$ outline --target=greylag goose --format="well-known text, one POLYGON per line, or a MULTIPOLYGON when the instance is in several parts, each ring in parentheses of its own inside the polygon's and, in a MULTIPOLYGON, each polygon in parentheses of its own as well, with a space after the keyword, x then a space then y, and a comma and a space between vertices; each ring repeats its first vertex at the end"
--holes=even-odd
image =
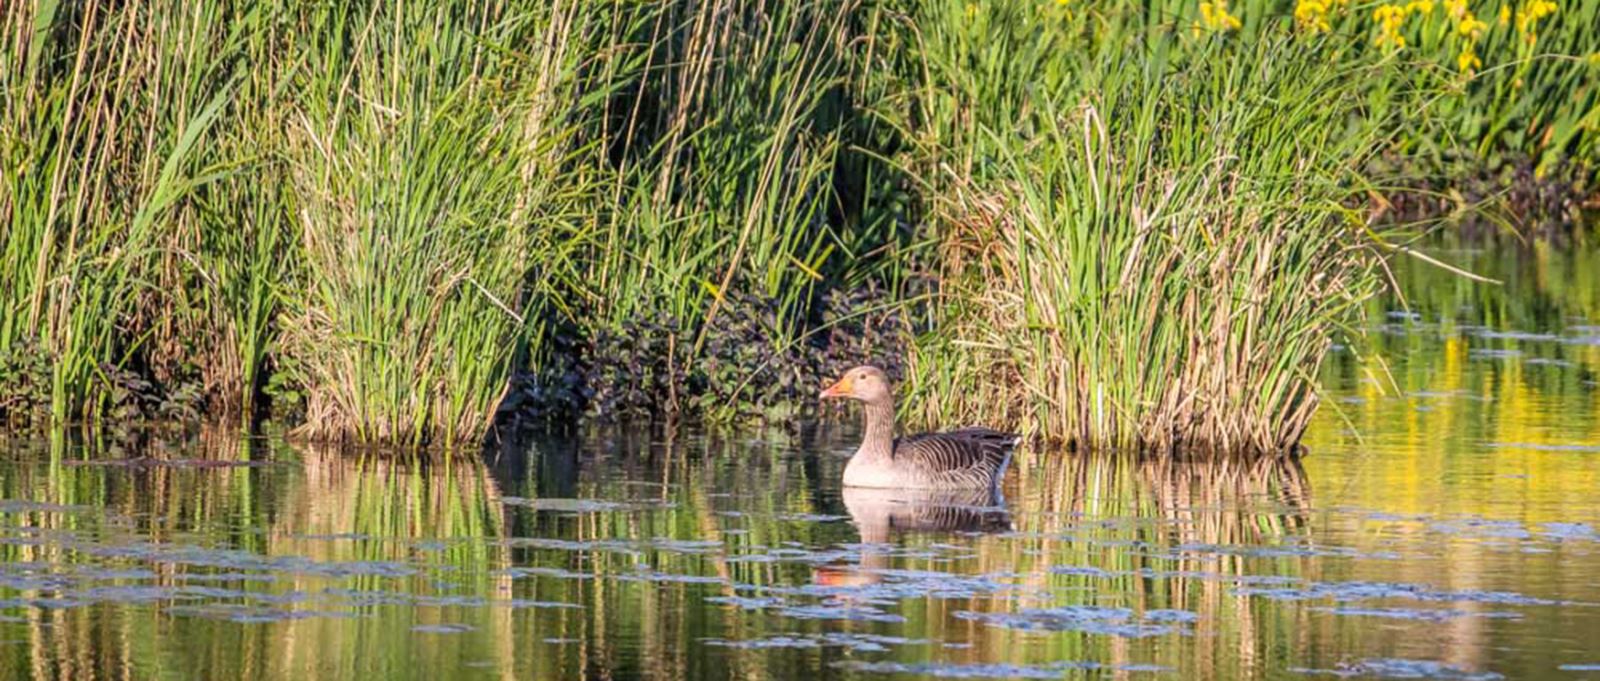
POLYGON ((993 487, 1002 479, 1013 450, 1020 439, 1017 435, 980 427, 964 428, 946 432, 894 438, 895 418, 892 389, 884 372, 872 366, 862 366, 850 370, 834 384, 821 393, 821 398, 850 398, 864 403, 865 425, 862 444, 844 468, 843 485, 854 487, 925 489, 977 489, 993 487))

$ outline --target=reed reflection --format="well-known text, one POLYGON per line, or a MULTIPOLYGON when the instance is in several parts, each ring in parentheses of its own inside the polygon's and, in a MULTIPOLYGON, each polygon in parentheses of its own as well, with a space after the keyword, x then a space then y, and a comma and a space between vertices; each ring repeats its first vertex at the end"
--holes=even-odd
POLYGON ((225 437, 97 459, 82 443, 64 445, 53 455, 0 459, 0 617, 0 636, 27 641, 25 654, 1 659, 32 678, 144 678, 153 664, 177 676, 430 678, 469 668, 519 678, 757 678, 865 670, 1036 676, 1072 669, 1170 668, 1181 678, 1277 678, 1293 667, 1336 668, 1335 652, 1442 660, 1480 670, 1495 660, 1460 651, 1495 650, 1522 618, 1549 622, 1549 636, 1578 630, 1584 610, 1513 611, 1514 604, 1594 600, 1583 575, 1581 527, 1524 551, 1495 550, 1479 525, 1428 518, 1372 519, 1326 500, 1340 485, 1313 485, 1297 460, 1184 460, 1035 453, 1020 460, 1004 494, 841 489, 831 441, 800 447, 778 438, 693 436, 672 439, 637 431, 543 439, 484 457, 396 458, 225 437), (1442 531, 1464 532, 1440 547, 1442 531))

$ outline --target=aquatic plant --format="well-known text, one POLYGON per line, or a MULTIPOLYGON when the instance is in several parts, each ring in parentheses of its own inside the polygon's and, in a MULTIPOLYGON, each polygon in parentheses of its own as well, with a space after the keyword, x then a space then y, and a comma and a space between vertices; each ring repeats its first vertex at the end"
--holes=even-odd
POLYGON ((200 166, 203 142, 218 123, 236 85, 231 69, 240 55, 240 31, 213 36, 215 25, 248 25, 248 13, 218 2, 189 9, 181 3, 159 2, 136 7, 70 6, 43 1, 9 4, 0 23, 0 61, 8 65, 0 79, 0 214, 6 222, 0 232, 0 355, 30 346, 50 361, 49 416, 56 421, 102 416, 113 388, 103 367, 124 367, 143 351, 148 331, 178 293, 155 286, 151 276, 174 232, 195 218, 181 209, 193 191, 226 175, 226 168, 200 166))
POLYGON ((575 46, 591 30, 578 10, 533 4, 466 8, 461 14, 420 6, 397 8, 378 4, 304 7, 291 18, 298 31, 312 37, 285 148, 297 204, 295 226, 305 279, 286 296, 283 345, 307 397, 306 436, 411 445, 472 439, 485 431, 525 341, 526 312, 535 301, 523 287, 543 233, 567 230, 581 195, 594 189, 578 174, 560 172, 574 138, 568 109, 579 52, 575 46), (519 45, 514 53, 501 52, 497 45, 519 45))
POLYGON ((1173 36, 1152 35, 1146 53, 1104 48, 1066 36, 1044 45, 1030 38, 1045 15, 1020 9, 976 26, 930 2, 920 26, 931 106, 905 126, 920 133, 942 261, 940 316, 913 348, 910 390, 922 421, 1020 426, 1031 434, 1084 447, 1282 451, 1296 444, 1318 402, 1314 371, 1332 339, 1380 284, 1374 270, 1381 256, 1360 220, 1340 207, 1358 181, 1350 173, 1383 142, 1383 122, 1371 117, 1360 94, 1338 85, 1360 77, 1361 67, 1336 67, 1285 38, 1180 55, 1173 36))
MULTIPOLYGON (((310 439, 414 445, 473 442, 509 413, 692 414, 721 418, 792 415, 824 377, 862 360, 893 364, 913 334, 924 334, 906 363, 919 413, 1035 422, 1037 433, 1094 442, 1182 440, 1197 427, 1222 444, 1288 445, 1316 401, 1306 382, 1324 345, 1372 284, 1365 234, 1339 207, 1365 203, 1346 189, 1437 188, 1370 165, 1365 180, 1348 173, 1377 146, 1386 157, 1501 169, 1513 177, 1590 172, 1595 148, 1596 0, 1484 4, 1461 0, 1376 6, 1304 0, 1291 9, 1260 0, 1161 3, 916 0, 492 2, 431 4, 244 2, 76 4, 29 0, 0 11, 0 90, 0 411, 5 419, 65 421, 196 413, 247 424, 278 417, 310 439), (1027 370, 1006 399, 974 389, 996 372, 1027 370), (1229 327, 1258 304, 1259 324, 1229 327), (1153 321, 1150 305, 1182 313, 1153 321), (1046 405, 1021 413, 1025 393, 1046 405), (1299 300, 1312 281, 1324 298, 1299 300)), ((1523 201, 1572 213, 1570 199, 1523 201)))

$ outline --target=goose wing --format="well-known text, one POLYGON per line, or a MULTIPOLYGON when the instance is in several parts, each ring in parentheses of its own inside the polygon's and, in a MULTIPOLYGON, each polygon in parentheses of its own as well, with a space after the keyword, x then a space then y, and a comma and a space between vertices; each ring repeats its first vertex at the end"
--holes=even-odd
POLYGON ((1020 439, 1017 435, 979 427, 903 437, 895 441, 894 458, 930 487, 947 488, 978 488, 996 484, 1002 478, 1014 448, 1020 439))

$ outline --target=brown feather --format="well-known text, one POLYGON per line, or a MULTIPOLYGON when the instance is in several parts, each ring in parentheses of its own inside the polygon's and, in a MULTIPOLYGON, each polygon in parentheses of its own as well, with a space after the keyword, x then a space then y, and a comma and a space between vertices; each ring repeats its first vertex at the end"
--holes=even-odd
POLYGON ((893 458, 898 466, 916 475, 925 486, 943 488, 966 488, 987 486, 996 483, 1002 478, 1014 448, 1020 439, 1017 435, 980 427, 972 427, 947 432, 922 434, 897 438, 894 443, 893 458))

